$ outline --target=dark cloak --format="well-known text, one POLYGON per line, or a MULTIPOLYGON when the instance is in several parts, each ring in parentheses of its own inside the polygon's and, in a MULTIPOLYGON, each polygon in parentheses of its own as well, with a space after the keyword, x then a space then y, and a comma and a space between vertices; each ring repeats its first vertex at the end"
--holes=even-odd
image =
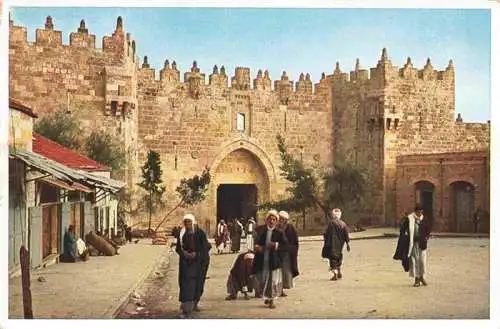
POLYGON ((177 243, 176 247, 176 251, 179 255, 179 272, 178 276, 179 288, 179 301, 183 303, 191 301, 198 302, 203 294, 206 277, 210 260, 209 253, 211 246, 208 242, 205 232, 196 226, 192 235, 185 233, 182 238, 182 244, 187 252, 196 252, 196 257, 193 259, 186 259, 182 252, 181 243, 177 243))
POLYGON ((62 263, 63 262, 75 262, 76 260, 76 241, 77 241, 76 237, 74 233, 69 231, 66 231, 63 238, 63 254, 61 258, 62 263))
MULTIPOLYGON (((282 263, 281 260, 280 253, 287 250, 287 242, 284 234, 280 229, 275 228, 272 233, 271 238, 271 242, 278 242, 278 250, 270 250, 269 257, 269 270, 272 271, 281 268, 282 263)), ((252 274, 256 274, 263 271, 264 267, 264 252, 257 252, 255 255, 252 271, 252 274)), ((255 246, 260 245, 258 246, 266 247, 267 226, 259 227, 257 231, 258 235, 255 242, 255 246)))
POLYGON ((231 251, 235 252, 239 252, 241 248, 241 242, 242 230, 241 226, 236 223, 233 223, 232 229, 231 240, 231 251))
POLYGON ((246 252, 238 255, 233 266, 230 271, 230 275, 228 280, 230 280, 233 288, 234 289, 233 293, 239 291, 243 292, 242 289, 246 286, 250 294, 253 290, 253 282, 250 277, 252 273, 253 261, 252 259, 245 259, 246 255, 253 252, 246 252))
POLYGON ((340 249, 340 253, 342 253, 342 250, 345 243, 349 243, 349 235, 347 230, 347 226, 342 227, 331 222, 330 222, 327 227, 323 235, 324 239, 324 245, 322 251, 322 258, 330 259, 334 256, 332 248, 334 243, 333 242, 333 235, 334 233, 339 240, 341 248, 340 249))
MULTIPOLYGON (((410 264, 408 255, 409 253, 410 238, 409 231, 409 221, 408 217, 405 217, 401 224, 399 236, 395 253, 394 252, 393 259, 396 260, 401 260, 401 262, 405 272, 409 271, 410 264)), ((430 229, 425 220, 421 222, 419 232, 419 243, 420 249, 425 250, 427 249, 427 241, 430 234, 430 229)))
POLYGON ((283 230, 285 237, 287 241, 287 249, 286 251, 289 255, 292 274, 292 277, 296 277, 299 275, 298 266, 298 256, 299 242, 298 235, 296 230, 292 224, 287 224, 285 229, 283 230))

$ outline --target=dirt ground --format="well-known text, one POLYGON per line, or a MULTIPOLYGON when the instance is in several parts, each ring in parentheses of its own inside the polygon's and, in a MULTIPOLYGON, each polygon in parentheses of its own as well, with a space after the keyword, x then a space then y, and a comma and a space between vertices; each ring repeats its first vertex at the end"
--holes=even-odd
MULTIPOLYGON (((392 259, 397 239, 363 240, 351 241, 351 253, 344 252, 343 280, 330 282, 327 261, 320 259, 322 242, 302 242, 299 252, 299 269, 301 273, 295 282, 295 287, 288 292, 288 297, 280 298, 276 309, 265 308, 262 299, 244 300, 241 295, 236 301, 225 301, 228 272, 237 254, 212 255, 204 296, 200 304, 201 312, 195 314, 195 318, 244 319, 276 318, 353 319, 371 318, 456 319, 489 319, 489 240, 484 238, 434 238, 429 241, 427 287, 412 287, 412 279, 404 272, 400 263, 392 259)), ((134 298, 123 310, 117 318, 175 318, 179 313, 177 275, 178 267, 178 256, 173 252, 169 257, 165 257, 138 292, 142 309, 138 313, 134 298)))

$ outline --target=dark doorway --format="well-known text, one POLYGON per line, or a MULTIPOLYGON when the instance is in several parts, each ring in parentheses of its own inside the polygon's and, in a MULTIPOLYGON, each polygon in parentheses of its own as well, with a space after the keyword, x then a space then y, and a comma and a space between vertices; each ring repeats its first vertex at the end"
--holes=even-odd
POLYGON ((473 219, 475 210, 474 201, 474 186, 467 182, 462 181, 458 181, 451 184, 451 213, 453 217, 453 222, 456 232, 473 232, 474 230, 473 219))
POLYGON ((415 184, 416 194, 415 198, 417 203, 423 208, 424 216, 429 222, 432 227, 434 220, 434 208, 433 208, 435 188, 433 184, 427 181, 421 181, 415 184))
POLYGON ((236 218, 244 218, 245 220, 251 217, 256 218, 257 210, 256 206, 257 202, 257 187, 253 184, 221 184, 217 190, 217 221, 221 219, 228 220, 236 218))

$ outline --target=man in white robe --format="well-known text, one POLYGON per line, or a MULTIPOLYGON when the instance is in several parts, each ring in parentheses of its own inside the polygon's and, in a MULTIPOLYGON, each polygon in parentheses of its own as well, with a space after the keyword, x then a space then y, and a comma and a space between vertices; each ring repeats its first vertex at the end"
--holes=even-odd
POLYGON ((248 251, 253 251, 254 249, 254 232, 256 223, 253 218, 252 216, 248 221, 247 232, 246 240, 246 244, 248 251))

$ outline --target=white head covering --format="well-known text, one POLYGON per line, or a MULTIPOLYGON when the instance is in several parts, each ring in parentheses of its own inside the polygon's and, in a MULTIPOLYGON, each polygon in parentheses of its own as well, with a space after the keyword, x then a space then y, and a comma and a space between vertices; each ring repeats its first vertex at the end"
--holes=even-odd
POLYGON ((341 211, 339 208, 336 208, 332 210, 332 214, 333 220, 334 223, 342 228, 346 228, 347 226, 347 224, 342 220, 341 219, 342 212, 341 211))
POLYGON ((336 208, 332 210, 332 215, 333 219, 335 219, 340 220, 341 218, 342 213, 340 209, 338 208, 336 208))
POLYGON ((269 216, 274 216, 277 220, 279 219, 279 215, 277 210, 272 209, 272 210, 269 211, 266 216, 266 225, 267 223, 267 218, 271 217, 269 216))
MULTIPOLYGON (((185 220, 190 220, 193 222, 193 226, 197 225, 196 224, 196 220, 194 215, 192 214, 185 214, 183 218, 183 222, 185 220)), ((186 230, 185 226, 183 226, 179 234, 179 239, 178 243, 180 243, 182 248, 182 241, 183 237, 186 232, 186 230)))
POLYGON ((269 216, 274 216, 278 219, 279 218, 279 214, 277 210, 273 209, 271 210, 269 210, 266 216, 266 220, 269 216))
POLYGON ((284 218, 288 220, 289 219, 289 215, 288 212, 284 211, 280 211, 279 213, 279 217, 280 217, 284 218))

